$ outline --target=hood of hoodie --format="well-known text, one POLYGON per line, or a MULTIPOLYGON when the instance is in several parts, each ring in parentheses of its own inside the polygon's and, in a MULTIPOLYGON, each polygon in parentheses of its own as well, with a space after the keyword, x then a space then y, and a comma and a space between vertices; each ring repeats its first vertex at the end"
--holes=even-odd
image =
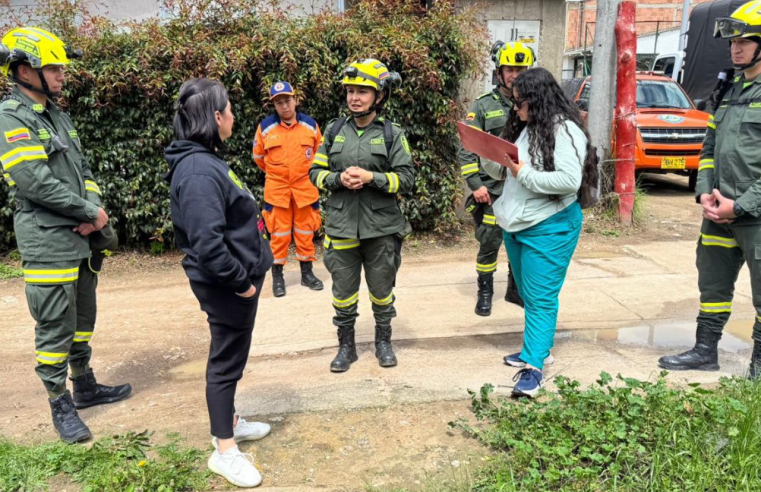
POLYGON ((169 171, 163 176, 166 181, 171 182, 172 176, 177 167, 183 159, 191 155, 201 153, 216 157, 217 155, 199 143, 185 140, 177 140, 179 141, 174 141, 165 149, 164 156, 169 165, 169 171))

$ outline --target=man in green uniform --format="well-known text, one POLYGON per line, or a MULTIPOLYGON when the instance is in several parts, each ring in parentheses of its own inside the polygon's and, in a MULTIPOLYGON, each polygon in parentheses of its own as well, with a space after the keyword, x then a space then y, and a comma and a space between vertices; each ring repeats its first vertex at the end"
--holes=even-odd
POLYGON ((739 7, 731 16, 717 19, 714 36, 729 39, 733 64, 740 73, 718 96, 718 107, 709 121, 700 162, 695 200, 702 205, 704 218, 697 250, 698 283, 701 295, 695 347, 688 351, 677 355, 663 357, 658 361, 661 367, 672 370, 718 370, 718 344, 731 313, 735 283, 743 263, 747 263, 750 271, 753 302, 757 315, 753 331, 754 346, 748 377, 755 379, 761 376, 761 162, 758 149, 761 136, 761 1, 756 0, 739 7))
POLYGON ((416 172, 413 165, 409 146, 401 128, 377 114, 390 95, 390 87, 400 81, 399 74, 390 71, 379 60, 367 59, 352 64, 346 69, 342 83, 346 88, 350 118, 340 118, 329 123, 309 173, 311 181, 318 189, 331 191, 326 204, 325 264, 332 276, 333 305, 335 309, 334 325, 338 327, 339 351, 331 366, 332 372, 345 372, 357 358, 354 340, 355 321, 358 316, 358 302, 361 273, 363 266, 376 325, 375 334, 376 357, 383 368, 398 365, 391 344, 391 320, 396 316, 393 289, 401 260, 401 239, 411 231, 401 212, 396 195, 413 190, 416 172))
MULTIPOLYGON (((493 292, 493 276, 497 269, 499 248, 503 243, 502 229, 497 224, 492 207, 493 202, 501 195, 504 181, 496 181, 480 168, 480 161, 477 155, 466 150, 461 145, 458 156, 461 173, 472 193, 466 202, 466 210, 473 214, 476 224, 476 238, 480 245, 476 262, 476 269, 478 276, 478 297, 475 313, 481 316, 487 316, 491 314, 493 292)), ((512 80, 534 64, 533 50, 521 42, 507 43, 497 42, 492 49, 492 58, 495 63, 498 86, 478 98, 466 117, 466 124, 495 135, 501 134, 512 107, 512 80)), ((505 300, 523 307, 523 302, 519 295, 513 276, 508 263, 508 285, 505 300)))
POLYGON ((113 246, 114 235, 107 226, 108 216, 100 205, 100 191, 83 154, 79 138, 68 115, 59 110, 53 100, 59 96, 64 84, 64 66, 81 53, 70 50, 56 35, 37 28, 19 28, 6 33, 0 45, 0 71, 9 76, 14 86, 10 95, 0 103, 0 163, 15 202, 14 227, 25 279, 27 300, 31 314, 36 321, 35 340, 36 371, 47 389, 55 428, 63 441, 73 443, 89 438, 92 434, 79 417, 76 409, 122 400, 131 393, 131 385, 111 387, 98 384, 89 365, 91 353, 90 342, 95 325, 97 276, 103 257, 102 250, 113 246), (74 396, 66 390, 67 364, 71 368, 74 396))

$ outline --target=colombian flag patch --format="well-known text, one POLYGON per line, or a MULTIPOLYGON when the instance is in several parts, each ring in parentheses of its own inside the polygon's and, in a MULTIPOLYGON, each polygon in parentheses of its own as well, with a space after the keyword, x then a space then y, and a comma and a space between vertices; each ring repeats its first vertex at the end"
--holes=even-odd
POLYGON ((28 128, 17 128, 19 129, 12 130, 4 133, 7 143, 13 143, 22 140, 31 140, 30 132, 28 128))

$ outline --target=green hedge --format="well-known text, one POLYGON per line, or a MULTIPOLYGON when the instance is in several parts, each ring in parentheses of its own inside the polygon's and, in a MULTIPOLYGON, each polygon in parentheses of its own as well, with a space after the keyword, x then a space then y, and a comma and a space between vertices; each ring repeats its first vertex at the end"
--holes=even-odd
MULTIPOLYGON (((479 71, 486 42, 484 27, 471 12, 455 12, 453 5, 440 1, 432 11, 421 11, 419 1, 405 0, 361 3, 344 15, 331 12, 300 18, 249 0, 164 0, 164 18, 120 25, 88 14, 83 1, 51 0, 40 14, 46 27, 86 53, 83 61, 72 64, 62 105, 69 109, 104 196, 104 203, 118 229, 123 244, 142 247, 156 241, 172 244, 168 187, 161 175, 167 169, 162 152, 170 141, 173 104, 182 81, 199 75, 219 79, 229 90, 236 119, 234 134, 225 153, 228 163, 261 199, 263 175, 251 161, 251 147, 257 124, 273 109, 266 99, 268 88, 278 79, 290 80, 302 95, 301 110, 313 116, 323 127, 346 107, 339 75, 347 62, 364 57, 377 57, 402 75, 403 87, 392 95, 386 114, 405 128, 419 173, 415 191, 403 201, 403 209, 417 230, 442 230, 456 222, 454 211, 459 193, 455 122, 461 110, 457 99, 463 83, 479 71)), ((0 249, 13 248, 12 211, 5 185, 0 190, 0 249)))

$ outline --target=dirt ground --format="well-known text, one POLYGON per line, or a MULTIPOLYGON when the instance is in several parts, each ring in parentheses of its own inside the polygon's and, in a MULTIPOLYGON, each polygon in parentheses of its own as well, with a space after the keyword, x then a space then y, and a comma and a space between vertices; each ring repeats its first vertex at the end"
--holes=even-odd
MULTIPOLYGON (((136 253, 122 253, 109 260, 101 279, 98 332, 93 364, 104 382, 132 382, 135 395, 123 402, 80 412, 97 435, 147 429, 154 430, 159 441, 168 433, 178 432, 193 446, 209 446, 203 382, 204 364, 209 339, 205 321, 189 289, 171 300, 161 296, 162 290, 188 285, 175 253, 156 258, 136 253)), ((413 488, 427 479, 465 479, 469 470, 478 466, 487 451, 471 440, 449 429, 446 423, 469 414, 469 402, 464 399, 366 408, 342 408, 302 413, 262 413, 254 418, 272 423, 274 433, 265 440, 243 448, 255 454, 267 486, 318 486, 360 491, 365 486, 387 487, 402 486, 413 488)), ((55 439, 42 386, 33 372, 33 326, 27 310, 22 279, 0 281, 0 306, 4 312, 0 337, 0 434, 22 443, 48 442, 55 439)), ((687 178, 655 176, 642 181, 648 193, 639 225, 619 234, 607 218, 590 217, 576 255, 581 258, 621 251, 624 245, 673 241, 698 237, 700 212, 687 188, 687 178)), ((437 241, 425 236, 406 243, 405 264, 462 260, 471 262, 477 246, 469 234, 437 241)), ((329 359, 329 354, 320 352, 292 353, 251 358, 244 379, 254 386, 257 378, 266 378, 268 365, 290 359, 318 357, 329 359)), ((77 490, 71 485, 61 489, 77 490)))

